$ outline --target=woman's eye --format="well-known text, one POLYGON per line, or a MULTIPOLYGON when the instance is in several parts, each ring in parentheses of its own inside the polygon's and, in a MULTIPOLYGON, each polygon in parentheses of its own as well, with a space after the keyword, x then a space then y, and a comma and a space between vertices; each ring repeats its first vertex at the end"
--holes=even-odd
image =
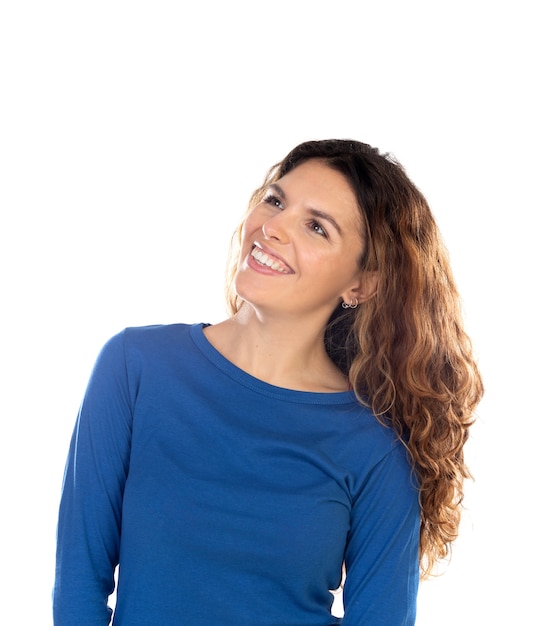
POLYGON ((282 205, 281 201, 277 196, 270 194, 264 198, 264 202, 265 202, 271 205, 282 209, 282 205))
POLYGON ((314 220, 312 221, 311 221, 309 225, 310 229, 314 231, 315 233, 323 236, 327 238, 327 233, 325 230, 318 221, 314 220))

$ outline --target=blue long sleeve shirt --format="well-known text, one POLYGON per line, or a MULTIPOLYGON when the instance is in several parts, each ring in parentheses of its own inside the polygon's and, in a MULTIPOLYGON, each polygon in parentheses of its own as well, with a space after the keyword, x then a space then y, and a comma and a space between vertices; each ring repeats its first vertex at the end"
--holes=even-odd
POLYGON ((418 494, 403 444, 356 400, 354 393, 311 393, 279 388, 255 378, 230 363, 206 340, 202 324, 129 328, 112 338, 102 350, 94 368, 75 427, 67 463, 59 515, 54 606, 54 626, 106 626, 112 617, 106 601, 114 588, 114 570, 120 565, 114 621, 114 626, 332 626, 407 626, 414 625, 418 584, 419 511, 418 494), (343 561, 347 571, 344 595, 344 619, 331 616, 332 593, 340 584, 343 561))

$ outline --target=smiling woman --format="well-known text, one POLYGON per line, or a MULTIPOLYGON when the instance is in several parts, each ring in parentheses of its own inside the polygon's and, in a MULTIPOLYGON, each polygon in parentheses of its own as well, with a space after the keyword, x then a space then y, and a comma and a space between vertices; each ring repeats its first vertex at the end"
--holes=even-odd
POLYGON ((114 570, 120 565, 114 624, 297 626, 411 625, 415 623, 418 580, 442 557, 457 534, 463 479, 468 476, 462 452, 482 386, 459 313, 458 296, 437 228, 425 200, 397 163, 368 145, 348 140, 327 140, 302 143, 274 168, 254 195, 236 236, 228 285, 231 316, 217 325, 179 324, 127 329, 107 342, 98 359, 81 408, 70 449, 60 509, 54 610, 56 626, 108 624, 112 616, 106 600, 114 589, 114 570), (343 618, 332 615, 333 590, 340 585, 345 570, 343 618))
MULTIPOLYGON (((241 248, 241 261, 235 276, 235 292, 244 301, 256 306, 260 315, 275 313, 280 316, 289 313, 295 316, 295 322, 303 327, 305 336, 313 335, 315 345, 324 345, 318 339, 338 303, 356 298, 361 302, 374 292, 374 282, 361 272, 358 264, 365 236, 362 230, 357 200, 349 183, 344 176, 316 158, 300 165, 271 186, 261 201, 253 207, 243 224, 241 248), (279 278, 274 281, 264 280, 262 275, 279 278)), ((291 318, 290 332, 297 334, 291 318)))

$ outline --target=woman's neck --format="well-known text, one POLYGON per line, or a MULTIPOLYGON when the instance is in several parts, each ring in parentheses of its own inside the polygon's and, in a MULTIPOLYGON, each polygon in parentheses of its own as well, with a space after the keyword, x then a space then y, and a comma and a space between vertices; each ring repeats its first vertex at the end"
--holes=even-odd
POLYGON ((323 330, 317 324, 311 325, 309 320, 268 319, 264 320, 252 309, 244 308, 233 317, 218 324, 205 329, 205 335, 212 345, 226 358, 238 367, 255 377, 276 386, 304 391, 331 392, 344 391, 348 389, 348 381, 327 355, 324 345, 323 330))

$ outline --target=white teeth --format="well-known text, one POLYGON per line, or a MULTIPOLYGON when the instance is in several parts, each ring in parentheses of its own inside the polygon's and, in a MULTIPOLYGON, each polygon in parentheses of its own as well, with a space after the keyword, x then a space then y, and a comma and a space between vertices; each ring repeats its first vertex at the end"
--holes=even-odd
POLYGON ((261 264, 269 267, 276 271, 286 273, 288 270, 279 263, 273 259, 268 256, 268 255, 258 248, 254 248, 250 254, 261 264))

